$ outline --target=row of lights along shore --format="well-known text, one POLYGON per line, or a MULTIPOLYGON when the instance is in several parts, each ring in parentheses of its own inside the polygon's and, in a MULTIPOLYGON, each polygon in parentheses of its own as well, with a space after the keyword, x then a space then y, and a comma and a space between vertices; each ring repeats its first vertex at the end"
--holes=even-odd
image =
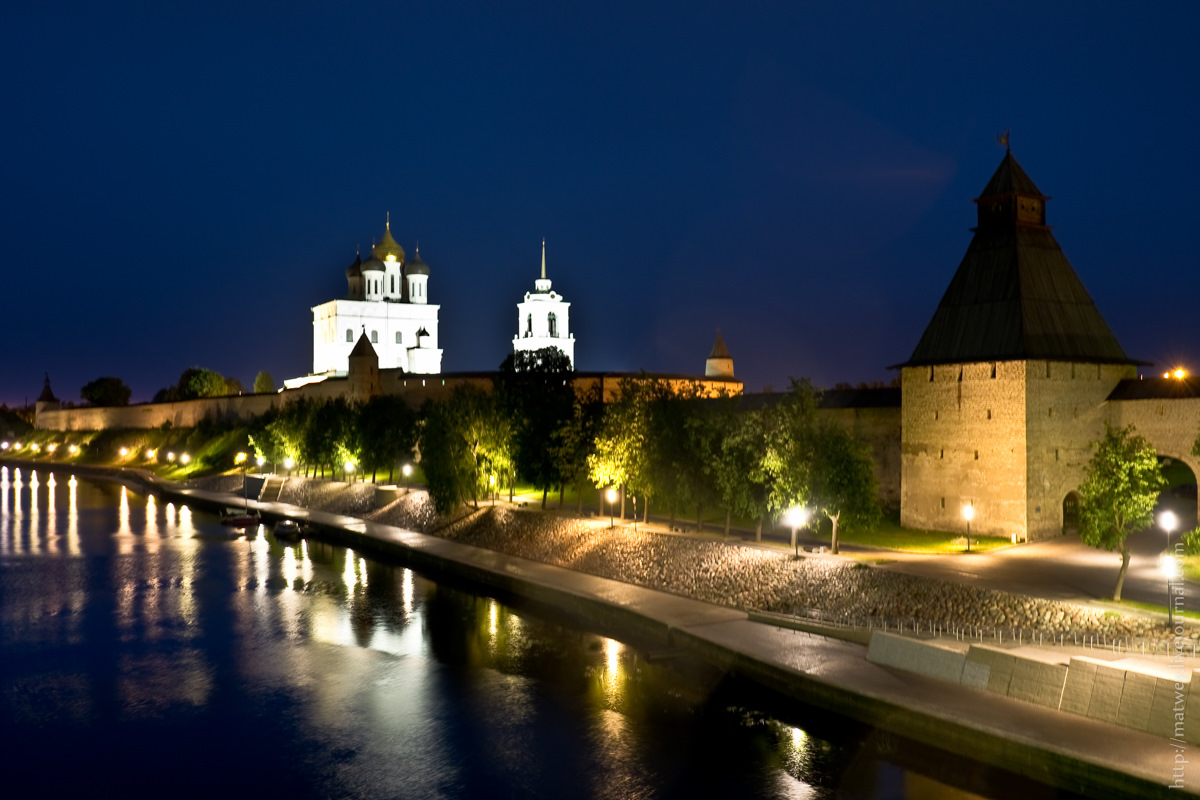
MULTIPOLYGON (((0 443, 0 450, 5 451, 17 451, 27 448, 31 452, 36 453, 41 452, 42 446, 36 443, 30 443, 27 446, 20 442, 14 442, 4 441, 0 443)), ((67 448, 70 455, 77 455, 80 451, 80 446, 75 444, 70 444, 67 448)), ((52 453, 56 452, 59 446, 57 443, 50 443, 44 446, 47 453, 52 453)))

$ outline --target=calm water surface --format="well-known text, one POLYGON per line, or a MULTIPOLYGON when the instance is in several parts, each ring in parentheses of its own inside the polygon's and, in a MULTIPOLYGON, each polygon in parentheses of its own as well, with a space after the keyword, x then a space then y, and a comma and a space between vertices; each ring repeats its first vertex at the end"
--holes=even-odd
POLYGON ((95 791, 110 797, 214 796, 477 798, 641 798, 974 797, 956 786, 992 796, 1051 797, 1053 792, 765 695, 678 653, 655 653, 464 589, 432 582, 402 565, 382 563, 316 540, 284 545, 264 527, 237 536, 212 516, 110 483, 74 479, 69 472, 0 467, 0 756, 6 786, 57 798, 95 791))

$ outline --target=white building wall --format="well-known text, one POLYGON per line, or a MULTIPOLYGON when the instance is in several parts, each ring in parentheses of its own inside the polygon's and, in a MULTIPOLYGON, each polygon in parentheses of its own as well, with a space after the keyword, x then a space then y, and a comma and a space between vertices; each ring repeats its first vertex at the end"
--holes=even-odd
MULTIPOLYGON (((438 345, 438 306, 378 301, 333 300, 313 308, 314 320, 313 374, 327 373, 346 374, 348 367, 348 357, 360 334, 365 331, 378 355, 380 369, 401 368, 407 372, 440 373, 442 352, 438 345), (429 334, 422 338, 423 347, 417 348, 417 331, 424 328, 429 334)), ((383 280, 384 273, 376 273, 370 277, 383 280)))

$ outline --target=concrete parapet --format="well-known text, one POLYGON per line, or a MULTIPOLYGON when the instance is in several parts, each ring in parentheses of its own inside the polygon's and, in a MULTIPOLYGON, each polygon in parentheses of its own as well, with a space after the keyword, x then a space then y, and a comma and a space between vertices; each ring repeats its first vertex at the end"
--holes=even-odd
POLYGON ((1094 679, 1086 716, 1103 721, 1113 723, 1118 723, 1121 699, 1127 670, 1097 661, 1094 679))
POLYGON ((992 693, 1003 695, 1008 695, 1011 681, 1016 663, 1017 658, 1005 650, 984 645, 971 645, 967 654, 967 661, 988 667, 988 675, 986 685, 981 687, 992 693))
POLYGON ((1066 664, 1045 662, 1022 657, 1017 657, 1015 661, 1008 692, 1009 697, 1034 703, 1056 709, 1060 706, 1068 668, 1066 664))
POLYGON ((983 690, 987 690, 988 683, 990 679, 990 668, 988 665, 978 661, 973 661, 968 658, 963 667, 963 671, 961 680, 961 684, 968 687, 983 690))
POLYGON ((1183 724, 1186 720, 1186 704, 1189 696, 1190 681, 1177 681, 1171 678, 1156 677, 1148 724, 1146 729, 1149 733, 1166 738, 1186 739, 1186 731, 1183 724), (1176 722, 1181 723, 1177 729, 1176 722))
MULTIPOLYGON (((1194 692, 1189 692, 1184 704, 1185 710, 1184 724, 1185 740, 1194 744, 1200 744, 1200 691, 1194 692)), ((1191 684, 1200 686, 1200 670, 1193 670, 1191 674, 1191 684)))
POLYGON ((1155 676, 1127 669, 1126 673, 1117 716, 1117 723, 1122 726, 1144 731, 1148 729, 1150 716, 1157 680, 1155 676))
POLYGON ((1065 711, 1083 716, 1088 714, 1097 667, 1100 662, 1092 659, 1075 657, 1071 659, 1067 670, 1065 682, 1059 709, 1065 711))
POLYGON ((893 667, 955 683, 961 683, 966 654, 939 645, 935 643, 877 631, 872 634, 867 655, 868 661, 885 666, 893 667))

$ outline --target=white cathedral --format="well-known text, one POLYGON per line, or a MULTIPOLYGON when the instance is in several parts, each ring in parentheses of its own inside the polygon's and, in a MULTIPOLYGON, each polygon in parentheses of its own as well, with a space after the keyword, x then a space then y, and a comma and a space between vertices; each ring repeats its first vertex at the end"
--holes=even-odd
POLYGON ((565 354, 574 369, 574 337, 569 330, 569 303, 551 289, 551 282, 546 276, 545 240, 542 241, 541 279, 536 280, 534 292, 525 292, 523 301, 518 304, 518 332, 513 341, 514 352, 532 351, 555 346, 565 354))
POLYGON ((411 260, 407 260, 403 249, 391 235, 389 218, 382 238, 364 262, 359 254, 346 270, 348 293, 345 299, 331 300, 313 308, 313 375, 347 375, 349 357, 360 336, 366 335, 377 355, 379 369, 399 368, 408 373, 435 374, 441 371, 442 350, 438 346, 438 306, 428 303, 429 268, 421 258, 418 247, 411 260))

